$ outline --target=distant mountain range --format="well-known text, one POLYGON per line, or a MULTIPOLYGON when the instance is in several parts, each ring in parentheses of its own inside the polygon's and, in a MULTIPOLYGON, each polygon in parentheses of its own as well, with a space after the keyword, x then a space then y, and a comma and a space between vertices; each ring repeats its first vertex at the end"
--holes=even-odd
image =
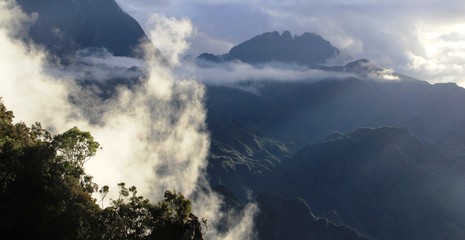
POLYGON ((223 118, 256 132, 287 142, 294 142, 298 145, 307 142, 313 142, 323 138, 335 131, 345 132, 359 127, 405 126, 417 136, 431 144, 458 151, 465 149, 465 131, 463 127, 465 123, 465 112, 460 103, 465 101, 465 90, 452 83, 432 85, 423 81, 413 80, 375 81, 358 79, 353 77, 349 77, 345 79, 325 79, 321 81, 302 81, 296 82, 264 81, 255 82, 250 86, 256 86, 256 92, 244 91, 244 85, 252 84, 252 82, 241 83, 241 87, 219 86, 209 86, 207 103, 210 115, 223 118))
MULTIPOLYGON (((453 83, 441 84, 432 84, 392 72, 392 80, 382 80, 383 70, 364 58, 339 66, 306 65, 314 69, 331 72, 348 73, 338 78, 334 77, 318 80, 305 80, 293 82, 267 80, 245 81, 227 85, 207 85, 208 124, 212 134, 211 156, 208 172, 211 183, 228 188, 243 202, 251 194, 258 197, 263 192, 277 192, 288 198, 302 197, 317 216, 325 217, 331 222, 345 225, 372 239, 461 239, 465 233, 463 224, 465 212, 459 201, 465 200, 465 191, 461 190, 460 183, 464 181, 465 162, 463 157, 465 150, 465 110, 460 103, 465 102, 465 90, 453 83)), ((273 226, 270 221, 263 232, 271 234, 279 224, 273 226)), ((231 59, 225 55, 213 60, 220 64, 231 59)), ((294 229, 302 239, 307 239, 304 231, 294 229)), ((297 214, 302 211, 278 210, 291 214, 297 214)), ((268 58, 268 63, 275 62, 277 58, 268 58)), ((256 222, 263 221, 262 214, 256 222)), ((297 63, 292 59, 285 63, 297 63)))
MULTIPOLYGON (((465 239, 465 173, 465 90, 453 83, 431 84, 397 73, 391 73, 394 80, 382 80, 383 69, 364 59, 335 66, 324 64, 342 53, 319 35, 308 33, 293 37, 288 31, 265 33, 239 44, 223 55, 203 54, 197 58, 197 62, 217 65, 238 61, 258 66, 270 63, 281 63, 303 66, 323 71, 340 73, 340 77, 287 82, 267 80, 243 81, 222 86, 220 75, 216 85, 206 85, 207 124, 211 134, 211 149, 207 171, 210 184, 233 203, 228 207, 235 208, 253 198, 261 209, 255 220, 258 239, 465 239)), ((122 11, 113 0, 90 1, 54 0, 17 0, 27 12, 39 12, 39 18, 29 32, 33 40, 60 54, 86 47, 105 47, 116 55, 131 56, 134 45, 147 37, 135 20, 122 11)))
POLYGON ((465 101, 465 90, 453 84, 439 84, 433 85, 417 80, 395 81, 374 81, 349 78, 344 80, 324 80, 317 82, 261 82, 256 94, 234 87, 209 86, 207 96, 208 117, 207 121, 212 132, 212 147, 208 174, 212 185, 222 185, 232 190, 237 197, 243 201, 252 193, 257 196, 262 192, 272 191, 282 194, 288 198, 301 197, 306 200, 317 216, 323 216, 334 222, 346 225, 373 239, 438 239, 445 235, 449 239, 461 239, 465 212, 460 203, 465 200, 465 193, 460 186, 464 180, 465 162, 463 156, 465 145, 464 133, 465 111, 459 103, 465 101), (352 131, 360 127, 373 127, 352 131))

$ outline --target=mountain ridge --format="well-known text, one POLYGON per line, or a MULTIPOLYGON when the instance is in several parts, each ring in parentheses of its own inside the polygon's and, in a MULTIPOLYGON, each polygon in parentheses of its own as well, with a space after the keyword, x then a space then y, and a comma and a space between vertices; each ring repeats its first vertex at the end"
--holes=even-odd
POLYGON ((285 31, 281 34, 276 31, 272 32, 268 32, 258 35, 251 39, 245 41, 231 48, 227 54, 219 55, 218 56, 210 53, 205 53, 198 56, 197 59, 200 60, 213 62, 232 61, 239 61, 252 64, 261 64, 269 62, 280 62, 292 64, 296 64, 306 66, 314 66, 322 64, 330 59, 339 55, 340 50, 335 47, 328 41, 324 39, 319 35, 306 32, 301 35, 292 37, 290 31, 285 31))
POLYGON ((464 193, 455 191, 456 186, 465 179, 460 172, 465 168, 464 163, 444 155, 436 149, 423 144, 404 127, 383 127, 381 128, 359 128, 336 139, 309 145, 298 152, 292 160, 283 163, 287 173, 286 177, 301 187, 301 195, 321 215, 335 210, 345 224, 363 231, 376 239, 438 239, 444 237, 448 239, 459 239, 464 232, 454 230, 463 227, 465 208, 457 203, 465 197, 464 193), (414 219, 423 219, 422 223, 416 224, 414 219))
POLYGON ((314 215, 306 202, 302 199, 297 198, 291 199, 284 199, 280 194, 269 192, 263 192, 257 198, 257 205, 261 210, 256 217, 257 233, 259 239, 267 239, 271 240, 276 239, 295 239, 318 240, 335 240, 339 239, 352 240, 367 240, 367 238, 360 236, 359 233, 343 225, 337 225, 324 218, 319 218, 314 215))

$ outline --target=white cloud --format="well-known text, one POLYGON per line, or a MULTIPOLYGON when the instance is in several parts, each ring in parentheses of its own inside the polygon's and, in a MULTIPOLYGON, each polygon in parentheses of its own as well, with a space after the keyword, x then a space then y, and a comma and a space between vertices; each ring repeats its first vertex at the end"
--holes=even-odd
POLYGON ((455 82, 464 87, 465 87, 465 33, 463 32, 465 28, 465 22, 461 24, 456 24, 432 26, 427 27, 423 26, 417 28, 417 35, 422 51, 414 52, 407 52, 407 56, 409 60, 409 65, 404 70, 412 74, 430 81, 431 82, 455 82))
POLYGON ((258 67, 246 63, 236 62, 231 63, 217 64, 212 64, 208 67, 198 67, 194 65, 184 66, 178 70, 178 73, 187 76, 191 76, 205 83, 216 85, 227 85, 239 82, 256 81, 319 81, 323 79, 341 79, 349 77, 356 77, 356 74, 323 71, 323 70, 310 69, 300 66, 281 64, 277 63, 273 64, 268 64, 258 67))
POLYGON ((120 67, 127 68, 136 67, 140 67, 144 65, 144 63, 142 60, 135 58, 119 56, 115 56, 111 54, 108 50, 104 49, 99 50, 99 52, 94 52, 97 50, 87 49, 81 49, 78 54, 81 56, 79 60, 86 63, 94 65, 104 65, 110 67, 120 67))
POLYGON ((179 65, 179 60, 180 54, 182 54, 189 48, 189 44, 188 40, 194 32, 193 27, 189 19, 185 18, 179 20, 173 17, 167 17, 161 14, 153 13, 150 17, 147 24, 150 29, 149 32, 149 37, 156 47, 169 62, 173 65, 179 65))
MULTIPOLYGON (((162 200, 165 189, 174 189, 193 199, 195 213, 200 217, 207 217, 210 224, 208 239, 223 239, 216 229, 216 225, 224 213, 220 212, 221 198, 210 191, 205 174, 209 144, 209 136, 206 130, 205 121, 206 112, 203 104, 204 87, 196 81, 177 77, 172 71, 155 56, 148 54, 144 63, 148 76, 140 84, 130 89, 121 85, 113 99, 101 100, 89 92, 84 91, 74 84, 74 80, 50 74, 47 53, 29 44, 16 40, 17 30, 27 18, 14 4, 12 0, 0 1, 0 70, 2 77, 0 84, 0 95, 8 108, 14 111, 17 121, 23 121, 29 124, 39 121, 53 133, 63 132, 75 126, 92 133, 103 149, 90 161, 84 166, 97 183, 116 189, 116 184, 122 181, 138 187, 138 192, 154 201, 162 200), (76 96, 74 105, 68 101, 68 96, 76 96), (197 195, 192 194, 199 188, 208 189, 197 195), (97 124, 89 119, 98 118, 97 124), (96 111, 99 115, 93 116, 96 111)), ((235 223, 244 233, 250 233, 253 228, 252 219, 254 210, 249 209, 246 217, 235 223)), ((177 50, 183 50, 182 40, 172 39, 173 42, 180 41, 177 50)), ((162 27, 172 28, 179 25, 166 24, 162 27)), ((186 36, 173 34, 166 37, 182 37, 186 36)), ((171 33, 169 29, 159 30, 165 33, 171 33)), ((181 20, 172 19, 176 24, 181 20)), ((174 51, 172 57, 180 53, 174 51)), ((113 198, 117 195, 113 190, 113 198)))
POLYGON ((237 61, 232 62, 215 63, 209 62, 198 62, 199 66, 194 62, 189 62, 182 65, 176 69, 176 74, 180 76, 185 76, 192 77, 208 85, 217 86, 224 86, 236 88, 255 94, 260 95, 260 91, 265 82, 315 82, 327 80, 341 80, 351 78, 355 78, 362 79, 366 81, 391 81, 400 80, 399 76, 395 73, 393 69, 385 68, 378 68, 371 63, 362 64, 358 69, 353 69, 352 72, 339 70, 332 71, 328 70, 311 69, 300 65, 291 65, 279 62, 262 64, 257 66, 237 61))

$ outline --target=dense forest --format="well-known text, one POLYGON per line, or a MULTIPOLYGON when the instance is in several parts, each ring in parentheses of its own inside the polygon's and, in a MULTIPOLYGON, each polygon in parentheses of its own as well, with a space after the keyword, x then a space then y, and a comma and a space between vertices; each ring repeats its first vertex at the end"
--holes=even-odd
POLYGON ((166 190, 163 201, 154 204, 142 196, 137 195, 137 187, 127 187, 124 182, 119 184, 119 198, 110 200, 110 206, 103 208, 99 206, 109 191, 109 186, 99 187, 84 170, 83 164, 93 157, 100 147, 89 132, 82 131, 75 127, 61 134, 53 136, 38 123, 28 126, 23 122, 13 123, 14 113, 8 110, 0 98, 0 216, 2 239, 203 239, 203 235, 206 230, 206 219, 199 219, 191 213, 192 207, 190 200, 175 191, 166 190), (102 199, 95 199, 93 195, 99 195, 102 199))

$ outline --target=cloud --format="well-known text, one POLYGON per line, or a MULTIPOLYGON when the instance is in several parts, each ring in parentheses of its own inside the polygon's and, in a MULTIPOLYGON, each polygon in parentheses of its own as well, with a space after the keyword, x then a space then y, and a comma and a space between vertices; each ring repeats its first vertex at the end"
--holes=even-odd
POLYGON ((104 65, 110 67, 122 67, 127 68, 136 67, 140 67, 144 65, 144 62, 141 60, 136 58, 117 56, 112 55, 107 49, 83 49, 78 52, 78 56, 81 56, 78 60, 91 65, 104 65))
MULTIPOLYGON (((23 121, 29 124, 39 121, 54 134, 62 132, 76 126, 86 131, 90 131, 103 148, 95 157, 85 165, 86 170, 100 186, 107 185, 116 190, 116 184, 122 181, 138 187, 138 192, 154 201, 162 200, 165 189, 174 189, 192 198, 195 212, 199 217, 207 217, 210 224, 208 239, 223 239, 223 234, 217 231, 216 225, 221 217, 229 213, 220 212, 222 199, 210 190, 205 174, 209 144, 209 135, 205 127, 204 86, 190 79, 180 78, 165 64, 161 64, 159 59, 148 51, 143 65, 147 75, 139 84, 129 88, 123 85, 117 88, 114 97, 100 100, 92 91, 87 91, 76 84, 72 74, 57 75, 48 62, 47 53, 31 44, 17 40, 18 33, 16 29, 30 19, 17 8, 12 0, 0 1, 0 70, 2 77, 0 84, 0 95, 8 108, 14 111, 17 121, 23 121), (73 103, 69 102, 69 97, 75 97, 73 103)), ((243 218, 230 227, 244 236, 251 233, 253 226, 252 221, 254 212, 252 203, 243 218)), ((94 56, 88 56, 88 61, 109 66, 122 63, 126 64, 128 59, 117 59, 107 56, 97 60, 94 56)), ((177 55, 184 48, 184 44, 174 44, 171 57, 177 55)), ((174 23, 186 23, 181 20, 174 19, 174 23)), ((178 25, 167 24, 163 26, 170 28, 178 25)), ((174 34, 170 37, 186 36, 174 34)), ((170 29, 161 31, 170 33, 170 29)), ((114 190, 112 198, 117 196, 114 190)), ((226 233, 231 236, 237 233, 226 233)))
POLYGON ((327 80, 354 78, 362 79, 370 81, 385 81, 400 80, 393 69, 383 68, 378 68, 371 63, 362 64, 359 69, 355 69, 351 72, 345 71, 331 71, 316 69, 311 69, 307 67, 282 63, 270 63, 259 65, 253 65, 246 63, 235 61, 220 63, 202 62, 198 65, 194 63, 186 64, 176 69, 176 73, 181 76, 190 76, 208 85, 234 87, 257 94, 259 94, 259 90, 263 85, 264 82, 273 81, 278 82, 282 81, 299 82, 315 82, 327 80))
POLYGON ((105 49, 81 49, 78 53, 70 62, 63 66, 53 66, 45 67, 46 71, 58 78, 67 78, 75 80, 78 82, 87 81, 96 81, 103 84, 109 81, 117 81, 131 82, 135 83, 139 78, 143 76, 143 72, 141 70, 145 65, 144 61, 136 58, 114 56, 105 49))
POLYGON ((184 70, 183 74, 196 76, 194 77, 206 83, 223 85, 232 84, 237 82, 256 81, 317 81, 328 78, 337 78, 337 79, 357 76, 353 74, 323 71, 323 70, 310 69, 298 66, 282 64, 268 64, 258 67, 246 63, 236 62, 230 62, 232 63, 216 64, 211 65, 208 67, 199 67, 192 65, 188 68, 185 67, 179 71, 184 70))
POLYGON ((256 235, 250 230, 250 226, 254 225, 253 219, 259 210, 256 204, 248 204, 245 208, 240 215, 241 219, 233 219, 227 222, 232 222, 232 229, 221 235, 221 239, 227 240, 246 239, 255 239, 256 235), (239 224, 233 224, 238 223, 239 224))
POLYGON ((179 20, 173 17, 168 18, 166 16, 155 13, 150 16, 147 24, 149 28, 149 37, 158 50, 160 50, 162 55, 168 60, 171 65, 178 65, 180 55, 186 51, 189 47, 188 37, 189 39, 194 32, 193 27, 189 19, 183 18, 179 20))
POLYGON ((25 44, 17 38, 22 30, 24 22, 29 22, 30 20, 11 0, 0 2, 0 15, 2 15, 2 19, 0 23, 0 70, 2 74, 2 81, 0 81, 0 92, 4 102, 8 107, 13 109, 17 118, 30 123, 37 121, 41 121, 49 127, 58 125, 62 122, 75 117, 72 108, 69 104, 61 104, 67 99, 67 88, 73 88, 72 84, 64 79, 51 80, 51 77, 44 73, 42 65, 46 58, 45 54, 34 46, 25 44), (61 120, 56 119, 54 113, 60 113, 61 120), (38 119, 34 119, 37 115, 38 119))
POLYGON ((410 70, 420 78, 422 78, 431 82, 455 82, 463 87, 465 87, 465 56, 465 34, 462 32, 465 26, 465 22, 464 24, 452 24, 447 26, 433 27, 426 27, 418 28, 417 31, 418 39, 423 47, 422 52, 415 52, 407 51, 406 55, 410 61, 406 71, 410 70))
MULTIPOLYGON (((240 0, 215 1, 209 0, 176 0, 161 4, 154 2, 153 6, 142 0, 117 0, 120 4, 139 20, 144 26, 148 12, 154 9, 168 16, 185 17, 191 19, 199 36, 207 36, 212 39, 232 45, 236 45, 261 33, 274 30, 289 30, 293 33, 299 35, 304 32, 314 32, 329 40, 337 47, 354 57, 354 59, 365 58, 369 59, 379 66, 390 68, 408 75, 433 82, 453 81, 464 84, 462 68, 465 57, 461 51, 450 51, 441 42, 453 45, 456 38, 463 35, 463 27, 449 27, 463 25, 463 12, 465 12, 465 4, 459 0, 445 2, 434 0, 391 1, 371 0, 328 0, 302 1, 294 0, 276 1, 254 0, 250 1, 240 0), (441 73, 417 65, 418 58, 424 58, 430 64, 440 63, 441 73), (433 30, 442 36, 441 41, 425 41, 424 33, 433 30), (427 55, 430 48, 437 48, 446 54, 427 55), (445 37, 454 35, 455 39, 445 37), (141 10, 143 5, 146 10, 141 10)), ((209 52, 220 54, 218 47, 210 48, 206 45, 192 45, 191 53, 209 52)))

